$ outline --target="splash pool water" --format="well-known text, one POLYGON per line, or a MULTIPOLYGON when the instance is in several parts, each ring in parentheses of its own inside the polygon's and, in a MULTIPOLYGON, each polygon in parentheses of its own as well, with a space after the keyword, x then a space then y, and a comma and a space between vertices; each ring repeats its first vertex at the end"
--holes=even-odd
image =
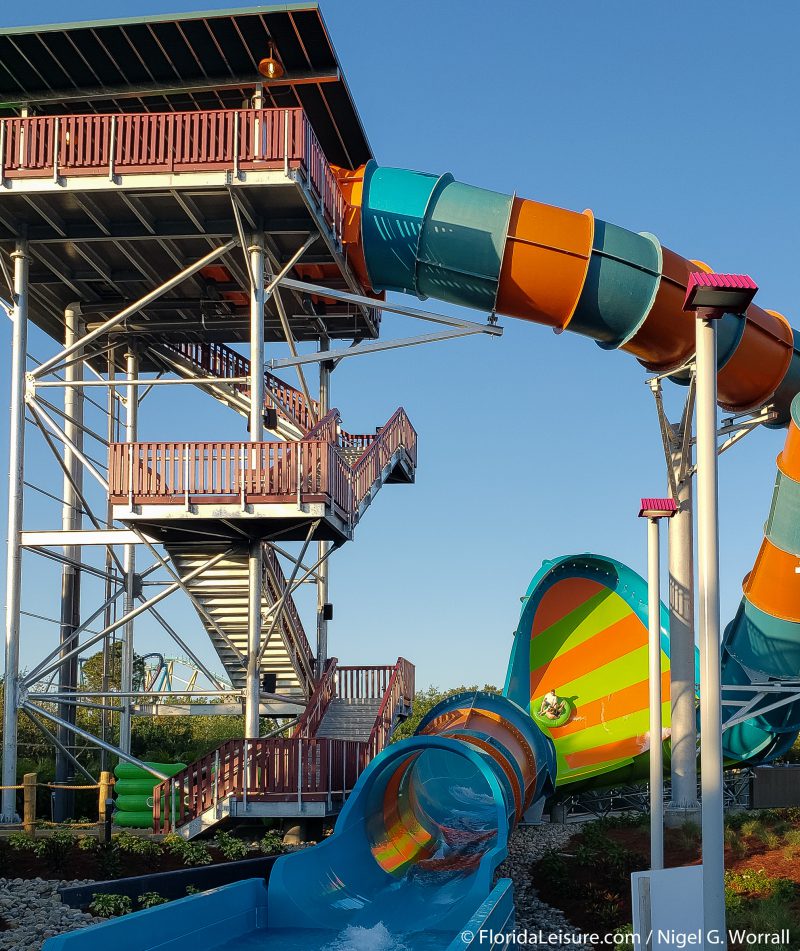
POLYGON ((242 938, 238 938, 218 947, 218 951, 381 951, 446 951, 451 942, 451 936, 437 932, 398 936, 392 935, 382 922, 370 928, 354 925, 347 926, 341 933, 311 929, 289 929, 257 930, 242 938))

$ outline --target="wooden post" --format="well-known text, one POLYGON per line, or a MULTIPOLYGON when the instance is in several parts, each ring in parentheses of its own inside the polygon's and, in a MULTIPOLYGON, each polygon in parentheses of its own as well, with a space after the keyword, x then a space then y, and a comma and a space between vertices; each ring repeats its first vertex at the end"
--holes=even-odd
POLYGON ((98 836, 101 841, 104 841, 107 817, 106 804, 111 797, 112 783, 112 775, 110 771, 101 771, 99 780, 98 836))
POLYGON ((36 823, 36 795, 38 780, 38 773, 26 773, 23 777, 23 818, 24 832, 32 836, 35 835, 36 823))

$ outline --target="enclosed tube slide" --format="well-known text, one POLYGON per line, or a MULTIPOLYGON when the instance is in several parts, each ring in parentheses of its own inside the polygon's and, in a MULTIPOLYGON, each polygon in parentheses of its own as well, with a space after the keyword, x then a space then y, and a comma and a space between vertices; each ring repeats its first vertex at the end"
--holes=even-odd
POLYGON ((526 711, 502 696, 470 691, 448 698, 427 714, 414 737, 389 746, 368 765, 338 818, 333 835, 315 848, 278 859, 269 878, 267 917, 271 928, 292 928, 302 921, 305 927, 338 932, 351 925, 367 928, 383 925, 393 936, 421 932, 455 936, 492 889, 495 870, 506 855, 509 834, 531 804, 552 793, 555 770, 553 743, 535 725, 526 711))
MULTIPOLYGON (((686 259, 663 246, 653 234, 632 232, 594 217, 590 210, 580 213, 456 182, 451 174, 433 175, 370 164, 353 171, 336 171, 348 204, 344 239, 350 262, 365 286, 377 292, 398 291, 498 313, 593 338, 602 349, 630 352, 648 371, 666 374, 678 384, 688 381, 686 368, 694 353, 694 320, 681 309, 690 272, 711 269, 704 263, 686 259)), ((718 325, 718 390, 720 406, 737 414, 770 405, 775 411, 770 428, 790 427, 786 448, 779 460, 779 473, 766 537, 753 570, 745 580, 742 606, 726 633, 723 654, 725 682, 736 685, 796 675, 800 658, 800 590, 794 571, 800 552, 800 404, 791 402, 800 390, 800 337, 781 314, 751 304, 744 315, 726 314, 718 325)), ((800 727, 800 703, 726 731, 726 750, 731 760, 774 758, 800 727)))

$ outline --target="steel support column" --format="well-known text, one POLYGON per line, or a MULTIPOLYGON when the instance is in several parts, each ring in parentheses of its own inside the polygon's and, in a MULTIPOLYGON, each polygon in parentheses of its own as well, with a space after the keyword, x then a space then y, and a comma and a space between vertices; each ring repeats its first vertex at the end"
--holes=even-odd
MULTIPOLYGON (((26 358, 28 314, 28 281, 30 261, 27 242, 19 240, 12 255, 14 270, 14 286, 10 398, 8 520, 6 582, 5 653, 5 691, 3 721, 3 741, 2 786, 7 787, 16 785, 20 617, 21 566, 22 547, 20 543, 23 515, 23 490, 26 358)), ((2 821, 16 820, 16 791, 5 787, 2 792, 2 821)))
MULTIPOLYGON (((331 543, 327 541, 319 541, 318 546, 318 558, 322 559, 317 574, 317 633, 316 656, 316 677, 321 679, 327 661, 328 645, 328 622, 325 615, 325 607, 330 601, 329 580, 329 560, 327 556, 331 543)), ((319 363, 319 419, 323 418, 330 410, 330 395, 332 363, 327 361, 319 363)), ((329 337, 320 337, 319 351, 326 351, 330 346, 329 337)))
POLYGON ((663 761, 663 740, 661 670, 660 533, 658 518, 652 516, 648 521, 648 623, 649 697, 649 770, 651 869, 664 869, 664 852, 663 761))
POLYGON ((703 885, 704 948, 726 949, 724 882, 724 813, 721 704, 721 660, 719 574, 717 418, 717 350, 716 321, 698 310, 696 318, 697 390, 698 570, 701 721, 702 843, 703 885), (712 933, 718 936, 718 943, 711 940, 712 933))
MULTIPOLYGON (((700 812, 697 798, 697 753, 695 636, 694 613, 694 550, 692 477, 688 470, 683 478, 676 472, 678 509, 668 526, 670 637, 671 757, 671 800, 667 809, 668 825, 680 825, 685 821, 697 821, 700 812)), ((681 454, 676 452, 673 456, 673 467, 676 471, 681 465, 681 454)), ((692 426, 690 419, 683 424, 692 426)))
MULTIPOLYGON (((72 564, 65 563, 62 570, 61 615, 60 639, 68 655, 74 631, 80 626, 81 572, 78 566, 81 561, 81 547, 76 545, 64 546, 64 555, 72 564)), ((80 530, 82 526, 82 504, 79 496, 83 483, 82 475, 83 467, 74 452, 64 444, 64 463, 62 525, 64 531, 80 530)), ((84 397, 82 388, 67 386, 64 391, 64 433, 81 451, 83 447, 83 417, 84 397)), ((69 730, 58 726, 55 765, 55 783, 67 784, 73 781, 75 774, 74 760, 68 752, 74 738, 69 730)), ((58 684, 59 694, 70 696, 78 687, 78 656, 70 653, 59 669, 58 684)), ((74 793, 65 789, 56 789, 53 799, 53 819, 58 822, 74 817, 74 793)), ((75 303, 65 309, 65 346, 72 346, 83 330, 80 304, 75 303)), ((64 372, 65 384, 82 379, 82 361, 67 363, 64 372)), ((59 704, 59 717, 73 725, 76 721, 77 707, 65 701, 59 704)))
MULTIPOLYGON (((131 692, 133 683, 134 655, 134 619, 132 618, 124 625, 122 637, 120 688, 121 692, 131 692)), ((129 381, 125 388, 125 442, 129 444, 136 442, 138 427, 138 385, 129 381)), ((135 545, 125 545, 123 551, 123 563, 125 578, 125 589, 124 612, 126 615, 134 609, 136 596, 135 545)), ((120 717, 120 727, 119 746, 122 751, 129 754, 131 749, 132 704, 127 698, 122 701, 124 710, 120 717)), ((135 344, 131 344, 126 354, 126 376, 128 381, 138 380, 139 375, 139 357, 135 344)))
MULTIPOLYGON (((265 292, 264 282, 265 266, 264 243, 263 234, 254 235, 249 249, 251 286, 250 291, 250 442, 257 443, 263 439, 264 398, 264 314, 265 292)), ((251 543, 248 562, 248 648, 245 696, 245 738, 257 738, 259 734, 260 687, 261 603, 263 565, 262 542, 258 539, 251 543)))

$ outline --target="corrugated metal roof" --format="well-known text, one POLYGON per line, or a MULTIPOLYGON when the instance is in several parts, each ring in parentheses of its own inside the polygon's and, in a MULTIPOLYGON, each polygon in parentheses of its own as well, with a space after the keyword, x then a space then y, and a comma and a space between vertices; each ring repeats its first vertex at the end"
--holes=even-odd
POLYGON ((372 157, 371 149, 317 3, 279 3, 236 9, 0 29, 0 111, 18 113, 23 103, 30 103, 37 114, 86 112, 157 111, 240 107, 260 79, 256 66, 272 43, 287 73, 281 81, 265 84, 266 106, 301 106, 306 112, 330 162, 353 168, 372 157))

